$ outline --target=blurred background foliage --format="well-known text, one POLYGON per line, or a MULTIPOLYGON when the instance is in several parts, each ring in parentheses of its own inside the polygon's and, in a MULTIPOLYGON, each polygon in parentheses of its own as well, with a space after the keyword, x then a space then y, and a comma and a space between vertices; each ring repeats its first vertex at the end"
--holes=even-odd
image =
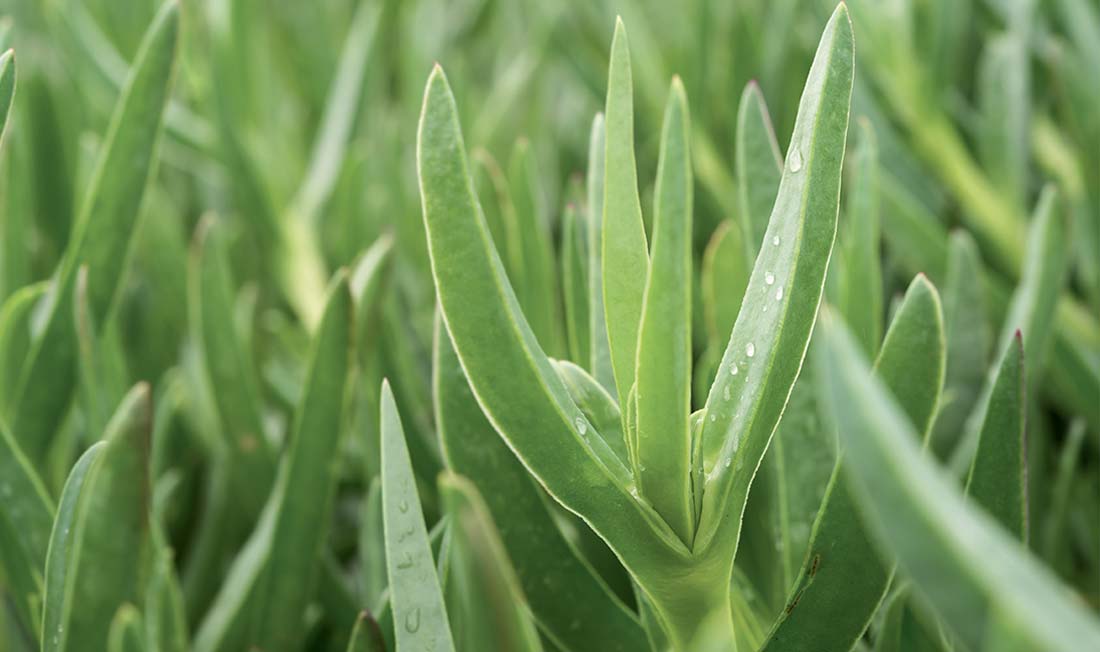
MULTIPOLYGON (((636 89, 636 136, 643 203, 648 210, 657 158, 657 135, 667 79, 678 74, 691 102, 697 184, 695 228, 698 261, 716 228, 738 215, 734 136, 742 90, 756 79, 773 117, 781 148, 793 122, 808 64, 833 3, 813 0, 569 1, 542 0, 183 0, 182 56, 160 151, 161 163, 146 195, 132 263, 117 314, 100 337, 116 346, 118 387, 152 380, 161 421, 174 433, 157 461, 158 494, 168 492, 176 498, 164 504, 193 619, 214 588, 190 585, 186 569, 205 481, 210 473, 207 451, 217 447, 216 393, 201 371, 189 315, 189 256, 200 220, 207 217, 228 249, 237 331, 255 359, 266 434, 281 442, 299 393, 310 330, 317 324, 325 281, 341 266, 355 266, 372 243, 389 268, 382 304, 360 323, 360 368, 351 428, 377 430, 377 387, 382 376, 390 377, 412 444, 428 518, 438 513, 433 481, 441 465, 430 412, 430 345, 434 305, 415 172, 415 121, 432 62, 444 62, 458 100, 479 191, 489 220, 509 210, 558 241, 568 202, 582 204, 590 123, 603 107, 610 36, 616 14, 629 27, 636 89)), ((865 120, 877 137, 886 300, 901 293, 917 271, 941 284, 947 275, 948 237, 955 228, 970 231, 981 248, 984 316, 992 338, 1021 270, 1028 216, 1045 182, 1056 183, 1072 238, 1052 339, 1033 389, 1031 486, 1039 494, 1066 493, 1082 509, 1068 509, 1065 545, 1038 549, 1095 606, 1100 601, 1100 6, 1093 0, 856 0, 849 3, 857 33, 853 122, 865 120)), ((17 48, 19 88, 1 164, 0 299, 50 277, 63 251, 118 93, 142 35, 158 7, 156 0, 0 0, 0 45, 17 48)), ((358 501, 378 466, 377 436, 347 438, 332 549, 339 560, 354 556, 358 501)), ((542 343, 550 355, 568 357, 565 330, 547 334, 542 343)), ((91 437, 79 409, 65 421, 71 442, 91 437)), ((1044 528, 1044 508, 1066 496, 1041 495, 1032 503, 1033 528, 1044 528)), ((72 460, 60 454, 46 481, 56 491, 72 460)), ((707 342, 702 295, 696 291, 698 350, 707 342)), ((551 288, 551 310, 561 310, 560 288, 551 288)), ((991 351, 977 352, 983 370, 991 351)))

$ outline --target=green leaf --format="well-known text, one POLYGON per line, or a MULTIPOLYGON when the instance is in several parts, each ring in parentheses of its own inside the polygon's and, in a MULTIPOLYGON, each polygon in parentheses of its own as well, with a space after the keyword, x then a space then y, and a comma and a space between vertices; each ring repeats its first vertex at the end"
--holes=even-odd
MULTIPOLYGON (((639 650, 645 648, 645 637, 634 615, 617 599, 559 531, 545 497, 481 411, 471 391, 448 336, 440 324, 436 334, 433 366, 436 419, 448 468, 469 478, 483 497, 518 576, 519 584, 543 633, 562 648, 584 652, 639 650)), ((558 363, 558 369, 569 386, 577 388, 574 396, 583 395, 603 418, 587 415, 593 426, 604 422, 617 429, 620 422, 618 408, 599 384, 572 363, 558 363)))
POLYGON ((875 134, 869 120, 859 119, 859 144, 853 156, 853 187, 848 196, 847 212, 849 220, 845 248, 846 288, 844 310, 846 320, 870 357, 875 355, 882 337, 883 321, 883 286, 881 262, 878 174, 878 155, 875 134))
POLYGON ((740 312, 706 403, 707 417, 703 424, 702 467, 707 476, 695 550, 705 549, 716 542, 728 550, 736 550, 740 518, 754 471, 764 453, 792 387, 804 357, 822 293, 826 269, 836 230, 840 182, 852 86, 853 48, 851 26, 843 3, 837 8, 826 27, 806 83, 783 175, 761 252, 756 261, 743 305, 751 308, 740 312))
MULTIPOLYGON (((802 650, 818 646, 822 649, 850 649, 863 634, 886 591, 892 574, 892 564, 877 559, 871 538, 863 524, 855 499, 846 483, 846 450, 827 485, 800 576, 792 589, 785 609, 762 650, 802 650)), ((928 432, 942 388, 945 361, 942 311, 936 289, 922 276, 918 276, 910 286, 885 338, 876 367, 876 373, 895 396, 904 397, 903 409, 911 421, 917 424, 921 432, 928 432)))
POLYGON ((84 397, 84 411, 88 429, 93 432, 102 432, 110 418, 112 410, 124 396, 127 382, 121 348, 110 330, 100 334, 91 314, 88 299, 88 268, 82 265, 78 272, 73 298, 74 320, 79 351, 80 392, 84 397))
POLYGON ((140 383, 126 395, 107 427, 103 441, 83 456, 71 473, 62 494, 46 560, 45 601, 42 642, 44 652, 106 647, 111 619, 122 604, 137 601, 143 594, 149 556, 150 487, 148 474, 151 413, 149 386, 140 383))
POLYGON ((931 439, 932 449, 942 456, 947 453, 957 442, 978 397, 984 380, 990 346, 990 337, 982 285, 982 265, 976 246, 968 234, 961 230, 953 233, 948 243, 948 258, 943 297, 947 340, 947 362, 944 395, 931 439))
POLYGON ((745 235, 733 220, 723 220, 715 230, 704 252, 702 263, 701 291, 704 314, 709 340, 718 346, 722 346, 727 342, 739 312, 751 271, 751 265, 746 253, 745 235))
POLYGON ((1015 32, 992 35, 984 45, 977 66, 977 96, 979 107, 977 142, 981 162, 993 185, 1012 205, 1016 210, 1012 217, 1024 218, 1030 169, 1029 133, 1031 124, 1030 54, 1026 36, 1015 32))
POLYGON ((330 285, 323 312, 311 348, 304 392, 296 414, 287 452, 260 521, 228 572, 226 581, 195 635, 194 648, 200 651, 247 649, 250 645, 273 651, 295 649, 301 643, 303 616, 321 569, 322 553, 336 486, 335 466, 331 462, 337 450, 343 423, 343 403, 351 353, 351 300, 346 273, 339 273, 330 285))
POLYGON ((384 530, 381 485, 380 479, 376 476, 371 481, 362 506, 362 516, 358 539, 358 549, 360 570, 362 603, 369 606, 376 611, 387 585, 384 530))
POLYGON ((569 202, 562 213, 561 252, 561 272, 565 310, 565 318, 569 355, 571 359, 586 365, 591 361, 590 328, 591 321, 589 296, 587 224, 575 204, 569 202))
POLYGON ((744 237, 744 245, 750 258, 755 258, 762 248, 783 171, 783 159, 760 87, 755 81, 750 81, 743 90, 738 107, 735 152, 737 171, 737 192, 741 226, 744 237))
POLYGON ((475 486, 467 479, 446 471, 439 479, 441 498, 452 522, 451 544, 449 549, 451 581, 464 599, 461 612, 465 614, 478 613, 472 618, 465 618, 455 624, 460 649, 479 650, 505 650, 541 652, 542 646, 518 578, 487 508, 475 486), (485 596, 485 603, 469 600, 468 596, 485 596))
POLYGON ((553 361, 555 370, 565 385, 570 397, 599 435, 624 464, 628 463, 629 455, 621 426, 623 419, 619 405, 611 397, 608 389, 601 385, 591 376, 578 366, 568 361, 553 361))
POLYGON ((137 608, 130 604, 123 604, 116 613, 110 624, 107 648, 108 652, 144 652, 147 648, 141 616, 137 608))
POLYGON ((691 409, 691 375, 692 353, 691 339, 692 231, 692 178, 689 148, 690 128, 687 103, 681 81, 674 77, 666 106, 655 194, 654 234, 638 339, 636 379, 638 408, 636 426, 636 471, 642 495, 649 500, 685 543, 690 543, 694 527, 694 510, 691 482, 691 435, 688 422, 691 409))
POLYGON ((368 611, 362 611, 357 618, 348 643, 347 652, 385 652, 386 648, 382 633, 378 623, 368 611))
POLYGON ((54 506, 46 488, 7 427, 0 423, 0 523, 0 565, 5 577, 8 591, 27 630, 36 633, 40 622, 38 610, 44 586, 42 570, 45 566, 54 517, 54 506))
POLYGON ((117 296, 138 221, 145 188, 154 171, 162 118, 172 84, 179 22, 177 1, 169 0, 160 10, 147 31, 113 115, 67 249, 50 292, 45 326, 31 345, 7 419, 32 461, 41 462, 64 416, 76 384, 76 344, 73 333, 71 297, 79 266, 88 265, 89 311, 96 323, 105 323, 117 296))
POLYGON ((11 294, 0 309, 0 410, 7 414, 12 412, 11 402, 18 387, 19 379, 26 354, 31 342, 31 320, 35 307, 48 291, 50 286, 48 280, 20 288, 11 294))
POLYGON ((968 647, 982 649, 990 621, 1014 621, 1019 642, 1029 649, 1070 650, 1087 649, 1100 645, 1100 626, 1087 610, 1013 539, 967 502, 948 477, 920 452, 917 432, 896 403, 873 376, 851 336, 833 319, 821 320, 822 342, 818 391, 842 437, 860 508, 884 552, 894 553, 923 598, 922 604, 948 622, 968 647))
POLYGON ((9 116, 16 90, 16 76, 15 51, 9 48, 0 55, 0 144, 2 144, 6 130, 9 116))
POLYGON ((591 359, 585 362, 591 374, 606 388, 613 398, 618 396, 613 372, 604 305, 603 282, 603 257, 604 191, 606 133, 603 113, 597 113, 591 127, 588 155, 588 168, 586 178, 586 206, 588 257, 588 289, 590 322, 589 329, 589 339, 591 350, 591 359))
POLYGON ((606 106, 606 132, 602 242, 602 273, 604 306, 610 354, 618 396, 627 396, 634 383, 639 328, 649 261, 648 249, 639 196, 634 148, 633 86, 628 42, 624 25, 620 18, 616 23, 611 49, 606 106))
POLYGON ((387 565, 397 649, 455 650, 432 554, 403 430, 389 384, 385 381, 382 387, 381 410, 382 454, 382 483, 387 565))
POLYGON ((1028 538, 1028 517, 1025 424, 1024 355, 1022 338, 1018 332, 1002 356, 989 399, 984 405, 977 448, 967 481, 967 492, 1007 529, 1027 544, 1028 538))
POLYGON ((188 286, 190 321, 220 421, 228 455, 234 470, 230 478, 233 496, 232 501, 240 510, 239 517, 247 524, 253 523, 263 506, 274 480, 275 455, 264 431, 260 391, 250 346, 239 337, 234 315, 235 297, 226 248, 220 228, 209 218, 199 224, 192 248, 188 273, 188 286))

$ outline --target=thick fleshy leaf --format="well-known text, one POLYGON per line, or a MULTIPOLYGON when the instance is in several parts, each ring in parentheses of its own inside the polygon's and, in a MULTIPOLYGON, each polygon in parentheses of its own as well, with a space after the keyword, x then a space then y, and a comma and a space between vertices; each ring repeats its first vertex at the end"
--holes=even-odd
POLYGON ((746 292, 745 299, 706 403, 701 464, 707 477, 695 550, 704 549, 715 543, 735 551, 740 518, 755 469, 765 451, 800 368, 820 302, 827 264, 836 230, 841 172, 848 122, 854 57, 851 27, 844 4, 839 6, 826 26, 804 90, 772 216, 746 292))
MULTIPOLYGON (((434 389, 436 418, 448 467, 471 480, 484 498, 541 631, 564 649, 595 652, 605 650, 626 652, 645 647, 645 637, 633 614, 620 603, 561 533, 539 488, 483 415, 467 383, 448 336, 441 326, 437 330, 434 355, 434 389)), ((595 380, 571 363, 559 363, 559 372, 589 390, 578 389, 577 394, 589 395, 593 405, 603 397, 605 405, 593 409, 604 414, 607 424, 618 428, 620 422, 618 409, 595 380)), ((589 416, 594 426, 602 423, 589 416)))
POLYGON ((783 159, 760 87, 756 82, 750 82, 743 91, 738 108, 735 152, 737 171, 737 191, 744 245, 750 257, 755 258, 761 249, 780 182, 783 165, 783 159))
POLYGON ((296 649, 302 635, 303 615, 321 569, 322 551, 337 480, 333 461, 342 427, 342 411, 350 358, 352 306, 346 274, 340 273, 330 285, 324 310, 313 341, 304 392, 295 419, 288 449, 270 496, 255 530, 236 558, 219 593, 195 636, 194 647, 198 651, 237 650, 254 645, 270 651, 296 649))
POLYGON ((942 617, 971 649, 983 649, 991 622, 1014 622, 1017 641, 1029 649, 1070 650, 1087 649, 1100 645, 1100 624, 1046 569, 983 513, 968 504, 951 479, 920 452, 917 433, 904 413, 874 377, 850 335, 832 318, 821 323, 822 343, 818 390, 841 434, 861 511, 884 550, 895 555, 923 598, 921 605, 942 617))
POLYGON ((519 580, 486 506, 474 485, 467 479, 452 473, 444 473, 439 480, 441 497, 452 524, 449 552, 449 580, 461 596, 485 596, 485 601, 463 600, 459 610, 468 616, 455 623, 455 633, 458 638, 458 648, 472 650, 508 650, 518 652, 540 652, 543 648, 519 580))
POLYGON ((978 444, 967 482, 967 493, 1006 528, 1026 543, 1028 539, 1028 517, 1025 418, 1026 408, 1024 382, 1023 340, 1018 332, 1002 356, 989 399, 984 405, 978 444))
POLYGON ((957 442, 984 383, 990 346, 990 337, 982 285, 982 265, 976 246, 968 234, 961 230, 952 234, 948 244, 948 257, 943 296, 945 321, 947 336, 947 364, 943 399, 931 439, 931 447, 941 456, 950 451, 957 442))
POLYGON ((47 298, 49 311, 41 333, 33 340, 7 419, 31 459, 40 463, 64 416, 76 384, 76 346, 73 329, 71 297, 80 265, 88 265, 89 308, 95 323, 104 323, 112 308, 126 267, 147 181, 153 175, 163 113, 172 86, 180 14, 175 0, 169 0, 159 11, 147 31, 113 115, 67 249, 47 298))
POLYGON ((608 390, 612 397, 616 396, 614 373, 612 368, 604 304, 602 272, 604 208, 605 142, 605 123, 603 113, 598 113, 593 120, 590 134, 586 180, 586 212, 588 255, 588 287, 590 323, 589 336, 591 359, 585 362, 590 373, 608 390))
POLYGON ((735 222, 725 219, 714 231, 704 253, 702 263, 701 293, 708 338, 719 346, 724 346, 730 335, 743 299, 751 271, 751 263, 746 252, 745 235, 735 222))
POLYGON ((611 397, 608 390, 581 368, 568 361, 553 361, 555 370, 565 385, 570 397, 606 443, 624 464, 628 463, 629 455, 621 426, 623 418, 619 405, 611 397))
POLYGON ((636 473, 642 494, 687 544, 691 540, 695 518, 691 482, 691 437, 690 433, 692 348, 691 344, 692 228, 692 178, 689 145, 690 126, 687 103, 681 81, 674 77, 666 106, 655 196, 654 234, 638 339, 636 378, 637 419, 636 424, 636 473))
POLYGON ((111 621, 119 607, 128 602, 135 603, 143 596, 151 551, 149 540, 151 501, 148 470, 151 418, 150 391, 147 385, 139 384, 127 394, 108 425, 101 444, 84 455, 71 474, 62 495, 46 561, 45 611, 43 621, 43 650, 48 652, 106 647, 111 621))
MULTIPOLYGON (((871 536, 863 523, 846 478, 846 453, 842 453, 826 491, 799 579, 793 587, 785 609, 763 650, 800 650, 819 646, 823 649, 850 649, 862 635, 883 598, 893 573, 891 562, 877 559, 871 536)), ((943 382, 945 350, 942 310, 935 288, 921 275, 913 281, 887 333, 875 370, 885 386, 898 397, 905 397, 901 408, 922 434, 928 432, 937 406, 943 382)))
POLYGON ((879 219, 878 155, 875 134, 868 120, 860 119, 859 124, 859 142, 853 157, 853 185, 847 202, 848 229, 845 241, 845 279, 847 286, 844 295, 844 313, 846 320, 863 346, 868 356, 875 356, 881 340, 883 325, 883 289, 879 219))
POLYGON ((403 430, 394 399, 388 383, 382 385, 381 411, 382 453, 382 485, 387 565, 395 635, 397 649, 424 649, 436 651, 454 650, 448 617, 437 575, 403 430))
POLYGON ((587 224, 575 204, 571 203, 565 207, 562 217, 561 246, 561 270, 568 349, 570 358, 588 366, 591 359, 591 351, 589 342, 591 318, 588 291, 588 261, 587 224))
POLYGON ((603 206, 602 263, 603 299, 611 358, 618 396, 626 396, 634 383, 638 333, 649 261, 648 248, 639 195, 634 148, 633 84, 629 48, 625 28, 620 18, 616 23, 611 49, 606 107, 605 162, 603 206))

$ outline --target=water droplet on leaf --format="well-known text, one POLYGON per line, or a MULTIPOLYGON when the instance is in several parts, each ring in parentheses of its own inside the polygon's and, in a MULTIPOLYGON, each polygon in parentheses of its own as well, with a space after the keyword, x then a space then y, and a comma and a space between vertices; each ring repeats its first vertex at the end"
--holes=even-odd
POLYGON ((765 283, 770 286, 770 285, 774 284, 775 280, 775 275, 771 272, 767 272, 765 275, 765 283))
POLYGON ((586 434, 588 426, 586 420, 582 417, 576 417, 574 422, 577 430, 579 434, 584 435, 586 434))
POLYGON ((749 358, 753 357, 755 353, 755 347, 753 343, 749 342, 746 346, 745 350, 746 354, 749 358))
POLYGON ((796 173, 800 171, 803 163, 801 154, 798 149, 792 149, 788 155, 789 168, 792 173, 796 173))

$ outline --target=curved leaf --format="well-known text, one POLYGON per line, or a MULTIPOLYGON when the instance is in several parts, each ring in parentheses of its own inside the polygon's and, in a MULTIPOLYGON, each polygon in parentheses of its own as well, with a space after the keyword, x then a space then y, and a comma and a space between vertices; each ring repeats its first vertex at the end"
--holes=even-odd
POLYGON ((783 171, 783 159, 760 87, 755 81, 750 81, 743 90, 738 107, 735 152, 737 171, 737 191, 744 245, 749 256, 754 259, 761 250, 783 171))

